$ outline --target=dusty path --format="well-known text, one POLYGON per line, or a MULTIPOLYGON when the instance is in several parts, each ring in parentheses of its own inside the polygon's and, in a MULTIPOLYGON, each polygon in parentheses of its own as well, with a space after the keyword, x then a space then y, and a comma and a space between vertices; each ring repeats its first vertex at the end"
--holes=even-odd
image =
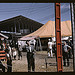
MULTIPOLYGON (((51 58, 48 58, 47 60, 48 64, 49 62, 50 64, 49 63, 46 70, 45 59, 47 56, 47 52, 45 51, 39 51, 41 52, 37 52, 35 55, 35 72, 47 72, 45 71, 50 72, 57 72, 56 60, 55 57, 51 58)), ((27 63, 26 52, 24 52, 22 54, 23 56, 22 60, 18 60, 18 57, 15 61, 14 59, 13 61, 12 64, 13 62, 12 66, 13 64, 12 68, 12 72, 27 72, 27 63)), ((72 72, 73 70, 73 59, 70 59, 70 63, 71 62, 69 67, 63 67, 63 72, 72 72)))

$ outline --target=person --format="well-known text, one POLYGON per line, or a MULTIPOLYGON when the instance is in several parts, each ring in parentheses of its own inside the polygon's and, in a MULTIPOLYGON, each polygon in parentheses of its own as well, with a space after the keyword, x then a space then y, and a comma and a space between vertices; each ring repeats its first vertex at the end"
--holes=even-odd
POLYGON ((27 52, 27 56, 28 68, 28 72, 31 72, 31 66, 32 68, 32 72, 35 72, 35 64, 34 51, 34 45, 32 41, 27 41, 26 44, 27 44, 26 47, 27 52))
POLYGON ((9 50, 9 53, 12 57, 12 53, 11 48, 9 44, 7 44, 7 46, 9 50))
MULTIPOLYGON (((69 50, 69 58, 72 58, 72 53, 74 52, 71 50, 73 49, 69 50)), ((72 48, 72 43, 69 38, 68 40, 68 45, 72 48)))
POLYGON ((19 43, 18 52, 18 59, 19 61, 21 57, 22 60, 22 48, 20 44, 19 43))
MULTIPOLYGON (((53 44, 49 38, 48 47, 48 48, 50 51, 50 56, 53 57, 52 48, 52 44, 53 44)), ((48 51, 48 56, 49 54, 49 53, 48 51)))
POLYGON ((67 66, 69 66, 69 50, 71 50, 71 47, 69 45, 68 46, 66 42, 64 42, 64 47, 63 45, 64 49, 63 48, 64 52, 63 50, 63 56, 64 66, 66 66, 66 62, 65 59, 67 59, 67 66))
POLYGON ((16 60, 16 57, 17 53, 15 48, 14 47, 12 48, 14 60, 16 60))
POLYGON ((7 47, 5 51, 6 52, 7 64, 7 72, 12 72, 12 61, 11 56, 9 52, 9 49, 7 47))

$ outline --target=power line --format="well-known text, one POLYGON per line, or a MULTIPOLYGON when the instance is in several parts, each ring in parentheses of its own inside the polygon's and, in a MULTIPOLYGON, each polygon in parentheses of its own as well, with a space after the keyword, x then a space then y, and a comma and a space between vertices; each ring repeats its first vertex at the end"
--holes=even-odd
MULTIPOLYGON (((10 11, 12 10, 6 11, 5 10, 4 8, 4 11, 0 11, 1 12, 6 12, 18 11, 24 11, 22 10, 26 11, 24 10, 30 10, 32 7, 28 7, 30 8, 18 9, 14 10, 10 11)), ((44 6, 38 6, 38 9, 41 8, 50 6, 48 5, 44 6)), ((37 8, 33 7, 33 9, 35 10, 37 8)))

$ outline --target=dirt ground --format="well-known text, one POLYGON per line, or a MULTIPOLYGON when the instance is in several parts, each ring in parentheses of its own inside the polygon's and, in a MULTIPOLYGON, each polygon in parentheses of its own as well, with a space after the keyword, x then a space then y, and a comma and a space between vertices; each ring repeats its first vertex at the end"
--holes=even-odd
MULTIPOLYGON (((57 72, 56 60, 55 56, 52 58, 48 58, 47 57, 47 52, 45 51, 38 51, 37 53, 36 51, 35 58, 35 72, 57 72), (46 58, 47 58, 47 63, 48 61, 49 65, 48 63, 47 67, 46 69, 45 59, 46 58)), ((15 59, 17 60, 13 60, 12 63, 12 72, 28 72, 27 68, 28 70, 27 63, 26 52, 22 52, 23 57, 22 60, 18 60, 18 58, 15 59)), ((63 72, 73 72, 73 59, 70 59, 70 66, 68 67, 64 67, 63 65, 63 72)))

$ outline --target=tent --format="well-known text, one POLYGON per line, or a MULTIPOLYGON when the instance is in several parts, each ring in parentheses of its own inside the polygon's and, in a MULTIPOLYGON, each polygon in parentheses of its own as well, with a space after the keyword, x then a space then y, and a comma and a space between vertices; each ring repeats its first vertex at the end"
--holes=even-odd
MULTIPOLYGON (((55 37, 55 21, 48 21, 47 23, 40 28, 34 32, 28 35, 24 36, 18 40, 23 40, 27 37, 34 36, 42 38, 53 37, 55 37)), ((69 21, 65 21, 61 22, 61 36, 72 36, 71 22, 72 21, 67 20, 69 21)))

